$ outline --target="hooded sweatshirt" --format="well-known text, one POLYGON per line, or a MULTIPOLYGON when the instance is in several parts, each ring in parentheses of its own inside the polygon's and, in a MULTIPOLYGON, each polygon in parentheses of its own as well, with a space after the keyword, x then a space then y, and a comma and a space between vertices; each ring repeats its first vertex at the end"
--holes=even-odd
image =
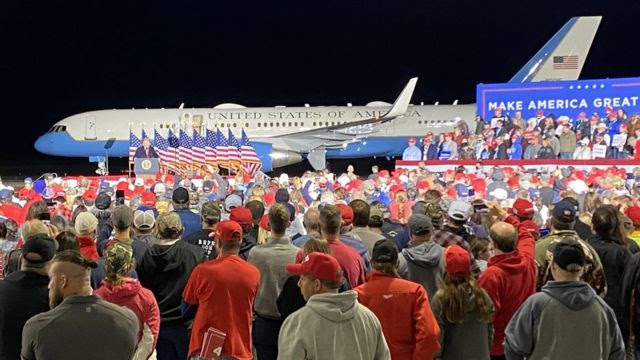
POLYGON ((430 301, 436 292, 444 270, 443 247, 431 241, 426 241, 414 247, 404 249, 399 255, 399 263, 398 274, 403 278, 420 284, 425 288, 430 301))
POLYGON ((489 261, 487 269, 483 272, 478 281, 488 294, 494 304, 495 310, 493 321, 495 333, 491 352, 491 356, 499 356, 505 353, 502 345, 504 338, 504 331, 511 317, 525 300, 536 291, 536 285, 537 269, 534 258, 535 246, 535 241, 531 233, 513 216, 508 216, 504 221, 516 227, 518 234, 517 247, 515 251, 493 256, 489 261))
POLYGON ((141 285, 153 292, 159 306, 162 323, 179 323, 183 321, 180 308, 183 290, 191 273, 195 266, 204 261, 204 251, 199 247, 179 240, 170 245, 163 245, 157 244, 150 247, 136 268, 141 285))
POLYGON ((580 281, 569 281, 565 282, 551 281, 544 286, 541 292, 529 297, 514 315, 507 327, 504 345, 506 359, 569 359, 594 360, 599 359, 622 360, 626 358, 624 343, 612 309, 602 300, 588 284, 580 281))
POLYGON ((383 335, 380 323, 376 316, 368 309, 357 302, 357 295, 355 291, 348 291, 338 294, 328 293, 312 295, 304 307, 287 317, 280 331, 278 343, 278 359, 305 359, 326 360, 333 359, 366 360, 391 359, 389 349, 383 335))
POLYGON ((158 336, 160 324, 160 317, 158 305, 154 296, 150 290, 143 288, 136 279, 126 278, 122 284, 111 288, 106 281, 103 281, 100 287, 94 293, 105 300, 118 305, 126 307, 133 311, 138 319, 139 326, 138 339, 138 344, 135 360, 148 359, 154 351, 158 336))

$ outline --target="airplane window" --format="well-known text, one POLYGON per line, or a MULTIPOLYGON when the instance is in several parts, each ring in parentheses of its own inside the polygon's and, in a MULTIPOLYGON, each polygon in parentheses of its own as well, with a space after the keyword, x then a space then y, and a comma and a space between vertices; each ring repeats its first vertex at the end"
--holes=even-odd
POLYGON ((291 127, 292 125, 291 121, 290 123, 289 121, 288 126, 291 127))
POLYGON ((261 123, 258 122, 257 125, 257 127, 261 127, 261 123))
POLYGON ((269 126, 272 127, 275 125, 272 123, 270 123, 269 126))
POLYGON ((233 123, 233 127, 235 128, 237 124, 235 123, 233 123))
POLYGON ((294 126, 296 126, 297 128, 298 124, 297 122, 296 122, 294 122, 294 126))
POLYGON ((331 122, 331 125, 334 126, 335 124, 335 122, 331 122))
POLYGON ((313 126, 316 126, 316 122, 313 122, 313 126))
MULTIPOLYGON (((300 126, 304 126, 304 122, 302 122, 301 121, 300 126)), ((297 126, 297 125, 296 124, 296 126, 297 126)))
POLYGON ((325 126, 329 126, 329 122, 325 122, 325 126))
POLYGON ((64 132, 66 131, 66 126, 61 126, 61 130, 59 131, 64 132))
POLYGON ((163 124, 161 124, 159 125, 160 129, 163 129, 163 124))
POLYGON ((245 123, 245 127, 249 128, 247 127, 249 127, 249 123, 245 123))
POLYGON ((276 124, 276 127, 279 127, 280 125, 280 124, 278 121, 276 124))

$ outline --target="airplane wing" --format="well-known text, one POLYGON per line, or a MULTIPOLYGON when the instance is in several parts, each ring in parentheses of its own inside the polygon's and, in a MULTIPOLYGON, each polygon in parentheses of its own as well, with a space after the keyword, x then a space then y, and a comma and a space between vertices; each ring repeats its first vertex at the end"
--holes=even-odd
MULTIPOLYGON (((282 139, 292 138, 297 139, 309 138, 322 139, 332 141, 342 141, 352 139, 357 136, 362 134, 362 127, 379 125, 387 122, 405 114, 407 110, 418 79, 419 78, 415 77, 410 79, 390 109, 383 116, 364 119, 352 122, 335 125, 314 129, 279 136, 275 136, 282 139)), ((369 134, 370 130, 365 133, 369 134)))

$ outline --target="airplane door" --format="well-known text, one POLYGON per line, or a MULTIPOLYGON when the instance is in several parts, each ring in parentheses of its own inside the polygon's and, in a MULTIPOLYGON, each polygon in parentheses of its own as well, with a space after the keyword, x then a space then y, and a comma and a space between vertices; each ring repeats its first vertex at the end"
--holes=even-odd
POLYGON ((97 139, 96 130, 96 123, 95 116, 87 116, 85 122, 85 140, 95 140, 97 139))

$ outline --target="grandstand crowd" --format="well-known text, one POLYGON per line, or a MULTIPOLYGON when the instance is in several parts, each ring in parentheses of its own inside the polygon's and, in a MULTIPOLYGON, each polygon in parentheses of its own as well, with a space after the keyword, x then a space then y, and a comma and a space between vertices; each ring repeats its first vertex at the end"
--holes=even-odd
POLYGON ((0 359, 444 359, 638 359, 640 344, 634 337, 640 321, 640 304, 636 299, 640 278, 640 168, 629 174, 619 168, 520 170, 478 167, 474 172, 461 167, 437 174, 423 167, 390 171, 372 167, 370 175, 359 176, 350 165, 343 174, 311 170, 300 176, 220 176, 190 179, 167 174, 114 181, 47 176, 38 191, 29 178, 19 190, 0 184, 0 244, 2 276, 0 283, 0 359))
POLYGON ((632 158, 640 159, 640 114, 628 116, 623 109, 615 110, 611 107, 606 107, 603 114, 594 113, 589 116, 583 111, 572 117, 565 115, 558 116, 538 110, 535 117, 524 119, 521 112, 515 112, 513 117, 504 114, 499 106, 491 119, 483 119, 480 115, 475 118, 475 131, 471 132, 468 124, 462 119, 456 119, 453 132, 441 133, 436 136, 433 132, 428 132, 421 141, 422 145, 421 150, 416 143, 416 139, 412 138, 403 156, 403 160, 479 160, 496 159, 503 160, 568 159, 586 160, 601 158, 615 158, 619 159, 632 158))

